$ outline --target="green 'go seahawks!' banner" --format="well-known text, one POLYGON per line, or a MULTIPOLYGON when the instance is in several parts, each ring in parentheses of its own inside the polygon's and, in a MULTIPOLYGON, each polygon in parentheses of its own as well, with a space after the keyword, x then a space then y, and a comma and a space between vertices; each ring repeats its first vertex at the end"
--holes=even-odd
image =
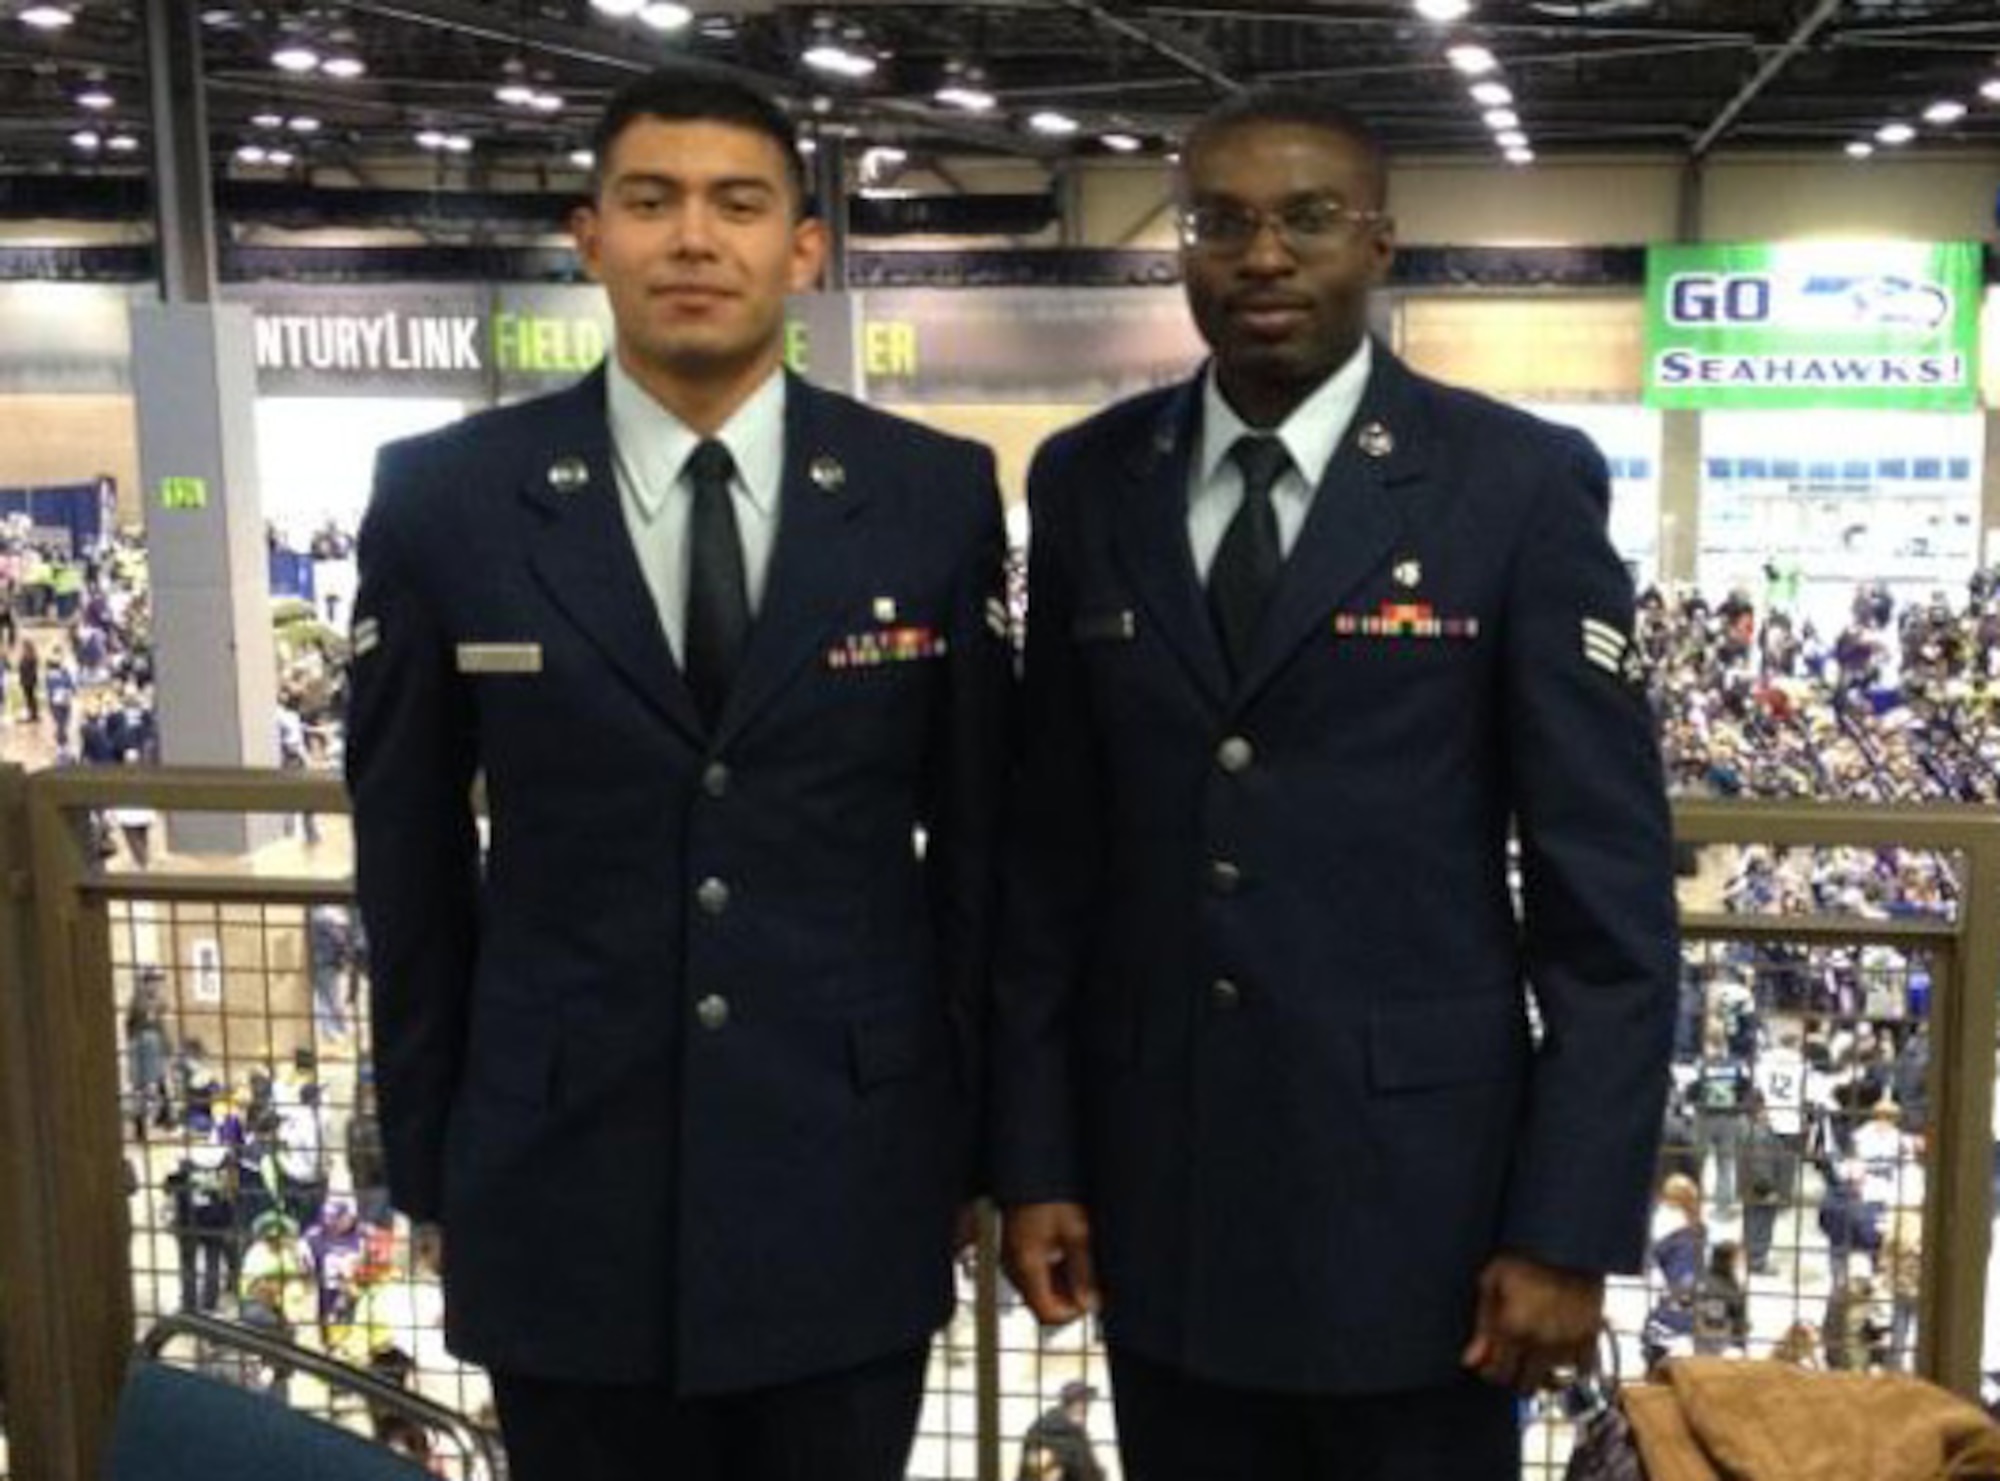
POLYGON ((1978 244, 1877 242, 1651 247, 1648 252, 1645 401, 1653 407, 1755 409, 1813 408, 1965 410, 1977 406, 1981 250, 1978 244))

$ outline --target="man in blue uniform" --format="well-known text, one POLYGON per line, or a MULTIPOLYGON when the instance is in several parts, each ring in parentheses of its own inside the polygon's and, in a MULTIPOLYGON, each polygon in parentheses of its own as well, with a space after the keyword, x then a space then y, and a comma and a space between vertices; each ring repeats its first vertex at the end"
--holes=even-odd
POLYGON ((528 1481, 675 1475, 699 1481, 887 1481, 901 1476, 920 1399, 928 1337, 949 1313, 956 1209, 967 1193, 1008 655, 986 616, 1001 570, 1001 514, 990 453, 819 391, 782 370, 785 296, 813 285, 823 254, 789 124, 766 98, 697 74, 641 78, 613 100, 597 134, 594 196, 576 220, 579 251, 613 308, 616 353, 580 386, 387 449, 361 539, 350 742, 360 898, 371 950, 376 1074, 392 1198, 412 1219, 442 1222, 449 1343, 492 1371, 514 1474, 528 1481), (471 796, 482 778, 491 831, 482 857, 471 796))
POLYGON ((1050 441, 1035 460, 1021 775, 994 1037, 994 1170, 1015 1281, 1046 1322, 1102 1304, 1127 1475, 1138 1481, 1478 1481, 1518 1471, 1513 1395, 1587 1354, 1598 1331, 1604 1274, 1639 1262, 1667 1073, 1677 957, 1668 820, 1654 735, 1632 652, 1632 591, 1606 536, 1607 471, 1585 439, 1412 373, 1366 334, 1368 296, 1393 261, 1382 150, 1361 121, 1313 97, 1254 94, 1228 103, 1193 131, 1181 166, 1186 291, 1213 360, 1190 383, 1119 405, 1050 441), (1509 834, 1520 841, 1520 909, 1510 891, 1509 834))

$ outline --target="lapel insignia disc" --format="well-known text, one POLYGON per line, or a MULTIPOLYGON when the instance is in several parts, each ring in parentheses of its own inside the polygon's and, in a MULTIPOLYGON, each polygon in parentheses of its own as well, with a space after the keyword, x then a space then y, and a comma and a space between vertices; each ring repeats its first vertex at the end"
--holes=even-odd
POLYGON ((1361 451, 1369 457, 1378 459, 1386 457, 1393 451, 1395 444, 1393 435, 1383 423, 1374 420, 1361 428, 1357 440, 1361 451))
POLYGON ((590 473, 587 463, 580 457, 566 456, 553 463, 548 470, 547 479, 550 486, 559 492, 570 493, 586 487, 590 480, 590 473))
POLYGON ((1415 559, 1405 559, 1398 562, 1393 569, 1393 578, 1397 585, 1406 588, 1414 588, 1421 584, 1422 576, 1422 568, 1420 562, 1415 559))
POLYGON ((808 476, 819 489, 828 494, 838 493, 844 486, 846 476, 844 466, 834 457, 822 454, 812 460, 808 469, 808 476))

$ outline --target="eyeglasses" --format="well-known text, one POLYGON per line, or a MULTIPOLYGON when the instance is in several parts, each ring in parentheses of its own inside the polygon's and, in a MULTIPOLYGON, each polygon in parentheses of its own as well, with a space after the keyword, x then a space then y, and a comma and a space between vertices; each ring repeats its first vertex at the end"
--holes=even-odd
POLYGON ((1234 204, 1198 205, 1181 210, 1178 218, 1182 241, 1189 249, 1231 255, 1247 251, 1268 222, 1286 249, 1299 256, 1332 249, 1356 239, 1365 228, 1388 219, 1383 211, 1358 209, 1331 198, 1311 197, 1290 202, 1271 212, 1234 204))

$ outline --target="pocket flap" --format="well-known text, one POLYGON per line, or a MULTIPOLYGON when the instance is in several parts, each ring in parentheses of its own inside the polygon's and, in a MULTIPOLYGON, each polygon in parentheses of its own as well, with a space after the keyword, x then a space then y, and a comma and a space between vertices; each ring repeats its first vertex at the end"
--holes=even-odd
POLYGON ((1520 996, 1510 991, 1415 1002, 1377 1005, 1369 1014, 1368 1047, 1371 1087, 1378 1091, 1412 1090, 1516 1075, 1525 1060, 1528 1046, 1528 1026, 1520 996))

